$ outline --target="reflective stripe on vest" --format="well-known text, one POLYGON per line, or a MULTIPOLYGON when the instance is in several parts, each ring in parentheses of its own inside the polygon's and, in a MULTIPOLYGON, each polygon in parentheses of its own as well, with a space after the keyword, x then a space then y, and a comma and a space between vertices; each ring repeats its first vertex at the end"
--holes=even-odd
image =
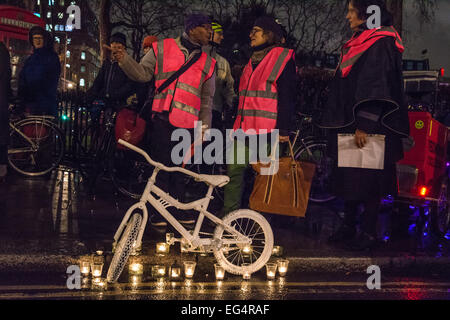
POLYGON ((271 132, 275 128, 278 115, 277 109, 278 107, 278 94, 276 82, 285 68, 289 60, 293 58, 294 54, 293 50, 286 49, 279 47, 271 50, 254 71, 251 59, 244 70, 241 80, 239 92, 239 104, 238 115, 234 127, 235 130, 242 129, 246 131, 254 129, 257 132, 263 130, 271 132))
MULTIPOLYGON (((193 64, 190 68, 161 93, 155 95, 153 105, 153 112, 170 112, 169 120, 173 126, 181 128, 186 128, 190 129, 194 127, 200 113, 201 103, 201 90, 203 85, 212 75, 214 71, 216 61, 210 56, 203 52, 200 59, 193 64)), ((157 63, 155 72, 156 88, 158 88, 168 79, 183 66, 186 61, 184 54, 174 39, 166 39, 153 44, 153 48, 157 59, 157 63)))
POLYGON ((376 29, 366 30, 358 35, 356 34, 343 46, 339 65, 336 71, 340 69, 342 77, 348 76, 353 66, 365 52, 373 46, 376 42, 385 37, 393 37, 395 40, 395 44, 399 51, 403 53, 404 49, 402 40, 400 36, 397 32, 394 27, 389 26, 387 27, 383 27, 376 29))

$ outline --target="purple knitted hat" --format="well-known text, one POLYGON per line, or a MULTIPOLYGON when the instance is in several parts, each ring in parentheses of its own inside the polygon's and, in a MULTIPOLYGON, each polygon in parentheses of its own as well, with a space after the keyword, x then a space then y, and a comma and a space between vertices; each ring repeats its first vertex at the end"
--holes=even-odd
POLYGON ((185 18, 185 32, 188 34, 190 30, 191 30, 195 28, 204 24, 211 24, 212 20, 207 16, 203 14, 191 14, 185 18))

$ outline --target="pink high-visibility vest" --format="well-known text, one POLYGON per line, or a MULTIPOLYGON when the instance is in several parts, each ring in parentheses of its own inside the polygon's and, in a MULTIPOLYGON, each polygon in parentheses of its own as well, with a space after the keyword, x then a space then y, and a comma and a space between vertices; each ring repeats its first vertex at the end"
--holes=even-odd
POLYGON ((259 64, 254 71, 251 59, 244 70, 240 81, 239 96, 239 104, 238 113, 234 127, 234 131, 241 129, 248 134, 252 134, 271 133, 276 127, 278 112, 278 92, 276 82, 285 68, 289 60, 294 57, 294 51, 285 48, 277 47, 270 51, 259 64))
MULTIPOLYGON (((216 62, 213 58, 205 53, 202 53, 201 57, 184 73, 167 88, 162 92, 154 97, 152 111, 160 113, 166 111, 170 113, 169 120, 172 125, 179 128, 191 129, 195 127, 195 122, 199 121, 199 116, 201 105, 201 92, 202 86, 213 74, 216 62)), ((155 72, 155 83, 157 89, 186 63, 185 56, 174 39, 166 39, 153 44, 153 49, 155 53, 157 61, 155 72)))

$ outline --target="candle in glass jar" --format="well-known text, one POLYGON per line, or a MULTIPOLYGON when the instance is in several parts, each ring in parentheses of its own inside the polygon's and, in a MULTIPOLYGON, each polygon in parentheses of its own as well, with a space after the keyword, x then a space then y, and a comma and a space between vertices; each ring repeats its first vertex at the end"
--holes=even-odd
POLYGON ((215 269, 215 276, 218 281, 224 280, 225 272, 224 268, 219 264, 216 264, 214 265, 215 269))
POLYGON ((84 257, 82 257, 80 261, 80 271, 83 276, 87 276, 90 274, 91 262, 91 258, 86 256, 84 257))
POLYGON ((170 249, 169 245, 166 243, 158 243, 156 246, 156 253, 161 255, 168 254, 170 249))
POLYGON ((274 280, 276 276, 277 266, 277 264, 271 263, 270 263, 266 265, 267 271, 267 279, 270 280, 274 280))
POLYGON ((185 262, 184 263, 185 272, 185 276, 188 280, 189 279, 193 278, 196 266, 196 262, 187 261, 185 262))
POLYGON ((274 246, 273 248, 272 255, 276 257, 281 257, 283 254, 283 248, 280 246, 274 246))
POLYGON ((143 265, 140 263, 131 263, 129 267, 129 273, 132 275, 142 275, 143 273, 143 265))
POLYGON ((161 265, 156 265, 152 267, 152 269, 151 273, 153 278, 160 278, 165 276, 166 274, 166 267, 161 265))
POLYGON ((250 280, 251 278, 251 273, 249 269, 250 264, 244 263, 243 265, 242 263, 242 267, 244 268, 243 276, 243 280, 250 280))
POLYGON ((171 268, 171 273, 170 275, 172 279, 176 279, 179 278, 179 277, 181 273, 180 269, 178 268, 171 268))
POLYGON ((288 269, 289 261, 284 259, 280 259, 279 261, 278 259, 278 270, 281 277, 282 277, 286 276, 288 269))
POLYGON ((165 276, 166 271, 165 267, 160 267, 157 269, 158 275, 163 276, 165 276))
POLYGON ((94 277, 96 278, 101 277, 101 271, 99 270, 94 270, 92 273, 93 277, 94 277))

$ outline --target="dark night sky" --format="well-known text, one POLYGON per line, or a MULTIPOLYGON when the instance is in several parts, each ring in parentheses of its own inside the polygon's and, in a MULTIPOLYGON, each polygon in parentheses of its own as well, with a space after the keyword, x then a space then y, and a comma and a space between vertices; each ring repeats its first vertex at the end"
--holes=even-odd
POLYGON ((431 69, 438 69, 443 66, 446 70, 446 76, 448 77, 450 73, 450 0, 436 0, 437 4, 434 21, 428 24, 420 25, 413 11, 412 0, 407 0, 404 17, 404 29, 406 33, 404 35, 406 46, 406 51, 403 58, 410 59, 421 59, 423 50, 428 48, 428 55, 424 58, 430 58, 431 69))

